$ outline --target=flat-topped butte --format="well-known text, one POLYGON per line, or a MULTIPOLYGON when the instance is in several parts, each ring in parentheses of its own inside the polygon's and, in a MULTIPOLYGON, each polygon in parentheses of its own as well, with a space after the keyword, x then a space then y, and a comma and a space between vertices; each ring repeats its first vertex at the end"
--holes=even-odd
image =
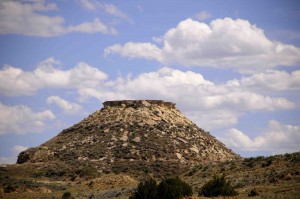
POLYGON ((100 110, 98 110, 80 122, 64 130, 59 134, 47 142, 38 147, 28 149, 20 154, 18 159, 18 163, 56 162, 61 161, 70 165, 88 165, 94 168, 100 173, 126 173, 135 176, 153 175, 159 178, 179 174, 197 164, 209 162, 216 162, 241 159, 240 157, 215 138, 199 127, 187 118, 175 107, 175 103, 158 100, 119 100, 117 101, 107 101, 103 103, 104 107, 100 110))

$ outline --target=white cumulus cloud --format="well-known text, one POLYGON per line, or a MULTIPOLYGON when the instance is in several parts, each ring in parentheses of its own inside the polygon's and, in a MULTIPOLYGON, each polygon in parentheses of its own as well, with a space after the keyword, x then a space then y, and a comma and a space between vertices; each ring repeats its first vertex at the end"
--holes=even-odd
MULTIPOLYGON (((31 95, 41 89, 50 88, 54 89, 75 90, 79 96, 79 99, 83 102, 91 98, 96 98, 103 102, 107 100, 136 99, 160 99, 175 102, 181 110, 198 124, 210 130, 235 125, 238 121, 239 117, 247 112, 288 110, 296 107, 295 103, 277 93, 273 96, 263 92, 264 86, 257 81, 256 90, 242 82, 247 78, 254 78, 255 75, 252 76, 217 84, 206 79, 200 73, 189 71, 185 71, 164 67, 156 71, 143 73, 134 77, 129 76, 125 77, 120 76, 116 79, 108 79, 107 75, 100 70, 85 63, 79 63, 74 67, 67 70, 62 70, 55 66, 60 63, 52 57, 40 63, 33 71, 24 71, 20 69, 9 66, 4 67, 0 72, 0 94, 10 96, 31 95)), ((79 105, 73 102, 69 102, 57 96, 52 96, 48 98, 48 103, 55 103, 67 113, 79 112, 79 105)), ((294 89, 298 89, 297 83, 295 84, 294 89)), ((295 74, 292 71, 288 76, 295 74)), ((294 79, 298 79, 296 74, 294 79)), ((292 81, 291 77, 288 81, 292 81)), ((288 90, 287 86, 283 86, 288 90)))
POLYGON ((110 27, 102 22, 97 18, 92 22, 86 22, 73 26, 65 26, 65 21, 63 17, 59 16, 47 16, 45 13, 48 11, 53 11, 58 10, 56 3, 47 3, 43 0, 38 1, 29 1, 25 2, 19 1, 0 1, 0 34, 15 34, 31 36, 49 37, 61 35, 73 32, 96 33, 111 34, 115 34, 118 32, 112 27, 110 27))
POLYGON ((93 22, 86 22, 75 26, 71 26, 67 27, 67 32, 75 32, 92 33, 96 33, 113 34, 117 34, 117 32, 114 28, 110 27, 109 27, 102 22, 101 22, 99 18, 95 18, 93 22))
POLYGON ((282 124, 272 119, 269 123, 268 128, 264 130, 261 134, 253 138, 251 138, 240 130, 233 128, 228 130, 226 134, 222 137, 219 138, 230 147, 237 150, 244 151, 268 151, 274 154, 292 152, 300 150, 300 126, 282 124))
POLYGON ((189 119, 195 123, 200 127, 208 131, 233 126, 238 123, 238 120, 240 115, 239 111, 234 110, 222 109, 213 109, 211 110, 205 110, 185 111, 184 113, 189 119))
POLYGON ((0 104, 0 135, 2 134, 13 133, 22 134, 35 132, 39 132, 43 130, 46 124, 45 123, 46 121, 55 119, 55 115, 49 110, 47 110, 40 112, 33 112, 29 107, 22 105, 8 106, 1 103, 0 104))
POLYGON ((47 98, 47 103, 50 104, 55 104, 62 109, 63 109, 64 112, 71 115, 78 114, 82 112, 82 108, 79 104, 73 103, 70 102, 66 100, 61 98, 58 96, 51 96, 47 98))
POLYGON ((226 83, 229 85, 243 87, 249 89, 267 91, 265 90, 274 91, 280 91, 299 90, 300 88, 300 70, 293 71, 289 73, 289 72, 278 70, 268 70, 262 73, 258 73, 248 77, 243 77, 239 80, 231 80, 226 83))
POLYGON ((31 72, 23 71, 22 69, 11 66, 6 65, 0 72, 0 94, 9 96, 31 95, 40 89, 45 88, 66 88, 70 89, 75 88, 96 87, 101 85, 103 81, 107 79, 107 75, 98 69, 87 64, 83 62, 78 63, 75 67, 68 70, 62 70, 54 66, 60 63, 53 58, 48 58, 48 59, 38 64, 37 68, 31 72))
POLYGON ((181 103, 179 104, 184 104, 187 110, 195 110, 195 108, 203 110, 222 108, 226 107, 227 109, 248 111, 249 110, 265 110, 272 111, 278 109, 289 109, 294 107, 294 104, 283 98, 274 98, 257 94, 253 92, 249 92, 237 89, 232 89, 223 85, 217 85, 210 81, 204 79, 204 78, 201 74, 190 71, 185 72, 165 67, 155 72, 144 73, 132 79, 127 79, 113 85, 116 93, 122 93, 133 98, 137 98, 142 95, 145 98, 161 98, 181 103))
POLYGON ((284 44, 278 41, 272 41, 266 37, 263 30, 250 23, 249 21, 241 19, 232 20, 231 18, 215 19, 209 24, 189 19, 182 21, 174 28, 167 31, 163 37, 163 46, 160 48, 153 44, 149 43, 140 43, 128 42, 123 45, 117 44, 107 47, 104 51, 105 55, 116 53, 129 58, 139 58, 153 59, 167 65, 178 64, 186 66, 211 67, 222 68, 228 68, 233 69, 242 73, 252 73, 259 72, 274 68, 278 66, 294 66, 300 63, 300 49, 292 45, 284 44))
POLYGON ((247 91, 242 87, 235 86, 234 88, 225 84, 216 84, 205 79, 201 74, 190 71, 181 71, 165 67, 157 71, 145 73, 139 75, 133 78, 123 78, 121 77, 114 81, 106 82, 104 87, 100 89, 91 87, 80 90, 80 95, 86 99, 91 98, 96 98, 102 101, 120 99, 161 99, 169 101, 176 102, 179 108, 189 117, 198 124, 209 130, 237 124, 239 116, 246 112, 265 111, 271 111, 291 109, 295 107, 294 103, 283 97, 275 97, 265 96, 251 91, 247 91))
POLYGON ((3 95, 13 96, 18 95, 30 95, 34 93, 39 87, 41 85, 37 84, 35 75, 29 72, 26 72, 19 68, 17 68, 7 65, 6 64, 0 72, 0 93, 3 95))
POLYGON ((123 46, 119 44, 115 44, 104 49, 104 55, 107 56, 112 53, 117 53, 124 57, 133 58, 144 58, 150 60, 156 60, 161 61, 161 50, 156 46, 150 43, 138 43, 128 42, 123 46))

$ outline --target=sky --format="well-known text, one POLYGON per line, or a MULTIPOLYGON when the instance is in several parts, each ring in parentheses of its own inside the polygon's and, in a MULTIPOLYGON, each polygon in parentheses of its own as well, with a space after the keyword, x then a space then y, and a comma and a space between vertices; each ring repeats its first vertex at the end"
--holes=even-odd
POLYGON ((208 131, 232 150, 244 157, 290 153, 300 150, 300 2, 296 0, 209 0, 167 0, 161 1, 113 0, 109 1, 95 0, 0 0, 0 164, 15 163, 18 153, 30 147, 36 147, 55 136, 64 129, 69 127, 101 108, 104 101, 111 100, 138 99, 157 99, 174 102, 179 110, 200 127, 208 131))

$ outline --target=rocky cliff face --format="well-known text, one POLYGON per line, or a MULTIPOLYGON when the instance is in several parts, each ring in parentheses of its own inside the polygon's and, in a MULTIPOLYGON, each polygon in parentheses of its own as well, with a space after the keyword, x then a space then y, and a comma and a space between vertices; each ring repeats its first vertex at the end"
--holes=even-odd
POLYGON ((157 100, 126 100, 122 101, 108 101, 103 103, 104 107, 78 123, 69 128, 64 130, 56 137, 38 147, 29 149, 19 154, 18 163, 31 162, 63 161, 67 164, 79 164, 90 165, 102 173, 119 172, 124 172, 137 174, 144 173, 152 173, 161 176, 177 174, 197 164, 205 162, 214 162, 240 159, 240 157, 227 148, 220 142, 189 120, 176 108, 174 103, 157 100))

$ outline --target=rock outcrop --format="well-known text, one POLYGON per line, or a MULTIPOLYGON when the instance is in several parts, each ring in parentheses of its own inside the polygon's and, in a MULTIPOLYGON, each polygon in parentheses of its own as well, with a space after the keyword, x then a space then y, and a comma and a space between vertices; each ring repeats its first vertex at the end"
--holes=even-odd
POLYGON ((176 108, 174 103, 157 100, 124 100, 122 101, 108 101, 103 103, 104 107, 73 126, 64 130, 58 135, 52 139, 38 147, 29 149, 19 154, 18 163, 31 162, 63 161, 69 164, 81 164, 90 165, 95 168, 100 172, 107 173, 113 172, 117 173, 121 172, 132 173, 138 175, 142 173, 152 173, 160 177, 180 173, 186 169, 200 163, 209 162, 215 162, 240 159, 240 156, 234 153, 223 144, 188 119, 176 108))

